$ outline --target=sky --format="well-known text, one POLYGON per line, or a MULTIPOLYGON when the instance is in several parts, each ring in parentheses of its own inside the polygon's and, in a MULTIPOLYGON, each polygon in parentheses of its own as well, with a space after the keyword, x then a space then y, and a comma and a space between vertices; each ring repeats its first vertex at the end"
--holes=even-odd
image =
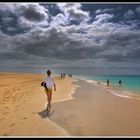
POLYGON ((115 4, 77 3, 6 3, 4 4, 0 4, 0 70, 9 69, 13 70, 25 68, 31 69, 59 67, 68 68, 76 67, 81 68, 87 68, 91 67, 98 68, 111 68, 140 69, 140 4, 122 4, 124 3, 115 4))

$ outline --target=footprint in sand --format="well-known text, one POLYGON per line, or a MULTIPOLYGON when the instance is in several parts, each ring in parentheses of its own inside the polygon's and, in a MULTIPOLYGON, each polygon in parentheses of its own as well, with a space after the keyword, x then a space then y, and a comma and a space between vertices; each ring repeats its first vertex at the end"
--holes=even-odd
POLYGON ((24 120, 28 118, 26 117, 23 118, 24 120))
POLYGON ((9 112, 4 112, 1 114, 5 115, 10 113, 9 112))
POLYGON ((14 87, 13 92, 17 90, 15 89, 14 87))
POLYGON ((2 135, 4 136, 8 136, 10 135, 6 133, 4 134, 2 135))
POLYGON ((12 127, 15 125, 15 124, 14 123, 9 126, 12 127))

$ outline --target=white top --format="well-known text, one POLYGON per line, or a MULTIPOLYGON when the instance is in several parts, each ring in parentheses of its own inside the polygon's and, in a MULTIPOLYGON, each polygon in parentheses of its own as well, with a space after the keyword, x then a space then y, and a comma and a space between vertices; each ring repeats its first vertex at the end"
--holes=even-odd
POLYGON ((46 84, 47 88, 52 89, 55 83, 53 78, 48 76, 49 77, 44 78, 44 80, 43 80, 46 84))

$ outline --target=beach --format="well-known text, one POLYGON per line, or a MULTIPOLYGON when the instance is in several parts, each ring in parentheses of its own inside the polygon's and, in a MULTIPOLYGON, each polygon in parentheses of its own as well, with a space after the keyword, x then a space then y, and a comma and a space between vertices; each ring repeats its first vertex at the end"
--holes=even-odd
POLYGON ((128 98, 117 96, 115 94, 115 90, 110 89, 103 85, 99 84, 95 82, 87 82, 86 80, 82 80, 73 78, 66 76, 63 80, 59 75, 54 75, 55 80, 57 88, 56 92, 53 91, 53 95, 51 113, 49 117, 46 116, 45 111, 47 103, 47 98, 43 87, 40 86, 42 80, 45 74, 32 74, 10 73, 0 73, 0 136, 60 136, 64 137, 79 136, 140 136, 140 100, 133 98, 128 98))
MULTIPOLYGON (((44 91, 44 87, 41 87, 41 82, 45 75, 43 74, 31 74, 9 73, 1 73, 0 76, 0 130, 0 136, 60 136, 58 135, 63 136, 68 135, 67 132, 57 125, 49 120, 48 118, 42 118, 40 114, 41 113, 46 109, 47 103, 47 97, 44 91)), ((73 94, 74 86, 70 83, 75 80, 73 80, 69 78, 65 78, 64 80, 59 79, 59 77, 55 75, 55 79, 57 86, 57 90, 56 94, 54 91, 53 101, 57 102, 63 100, 61 101, 66 100, 70 98, 69 94, 73 94), (65 85, 65 88, 61 89, 61 85, 65 85)))

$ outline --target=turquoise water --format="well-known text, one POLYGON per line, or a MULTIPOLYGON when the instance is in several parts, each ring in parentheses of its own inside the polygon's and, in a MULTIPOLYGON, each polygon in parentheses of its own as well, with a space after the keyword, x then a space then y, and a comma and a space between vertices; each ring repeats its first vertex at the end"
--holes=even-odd
POLYGON ((95 75, 97 76, 93 75, 79 75, 77 76, 85 79, 88 80, 97 80, 95 81, 106 83, 107 79, 110 79, 110 86, 117 87, 119 86, 118 81, 121 80, 122 82, 122 86, 121 84, 122 89, 132 91, 140 92, 140 75, 136 76, 137 75, 133 76, 129 75, 130 76, 124 76, 120 75, 122 76, 118 75, 117 76, 113 75, 108 75, 110 76, 105 75, 101 76, 101 75, 99 76, 95 75))

